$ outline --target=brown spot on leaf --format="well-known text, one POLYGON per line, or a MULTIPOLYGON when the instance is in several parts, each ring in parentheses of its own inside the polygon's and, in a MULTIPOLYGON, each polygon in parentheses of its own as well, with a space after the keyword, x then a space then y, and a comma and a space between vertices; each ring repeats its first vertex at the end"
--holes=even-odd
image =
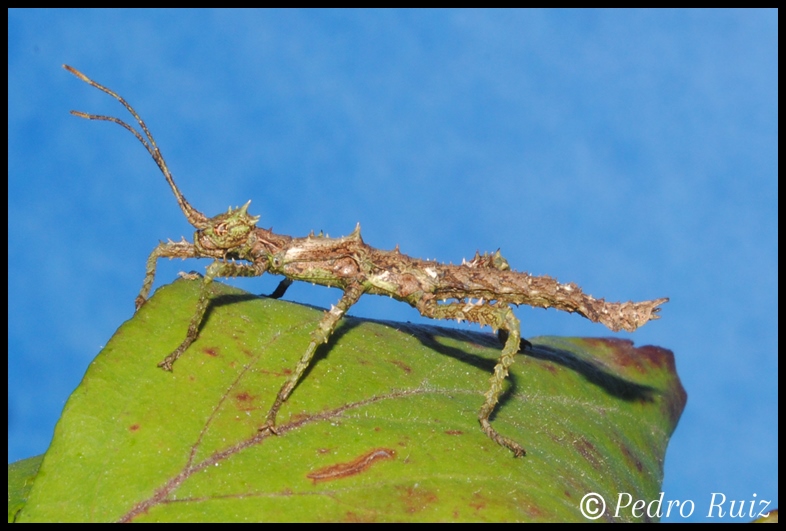
MULTIPOLYGON (((301 422, 312 417, 311 413, 303 412, 298 413, 294 413, 290 418, 288 422, 296 424, 301 422)), ((340 421, 336 421, 336 425, 340 425, 340 421)))
POLYGON ((621 447, 622 452, 628 464, 634 466, 640 474, 644 468, 643 464, 639 458, 633 454, 628 446, 623 444, 621 447))
POLYGON ((444 433, 448 435, 463 435, 464 432, 461 430, 446 430, 444 433))
POLYGON ((400 368, 406 373, 408 374, 412 372, 412 368, 408 365, 400 361, 397 360, 392 362, 395 365, 400 368))
POLYGON ((488 504, 486 497, 479 493, 474 493, 472 499, 468 502, 468 506, 472 508, 477 512, 486 508, 488 504))
POLYGON ((234 403, 236 408, 240 411, 253 411, 256 407, 254 403, 257 397, 245 391, 242 391, 234 395, 234 403))
POLYGON ((415 513, 423 510, 434 503, 438 501, 438 497, 433 491, 415 487, 399 487, 398 490, 405 507, 406 512, 411 513, 415 513))
POLYGON ((140 429, 140 425, 138 424, 131 424, 133 425, 129 426, 129 430, 133 432, 133 431, 137 431, 140 429))
POLYGON ((312 480, 315 484, 322 481, 330 481, 356 475, 368 470, 376 461, 388 459, 392 459, 395 455, 395 450, 384 448, 378 448, 368 452, 349 462, 337 463, 317 470, 308 474, 307 477, 312 480))
POLYGON ((218 353, 216 349, 214 348, 204 348, 203 351, 206 354, 211 357, 218 357, 218 353))
POLYGON ((619 367, 634 367, 638 372, 643 373, 659 370, 671 376, 671 389, 665 389, 660 393, 667 399, 664 403, 667 413, 673 425, 677 423, 685 406, 687 399, 687 394, 676 375, 676 369, 673 351, 659 347, 650 345, 635 348, 629 340, 607 339, 602 340, 614 348, 615 362, 619 367))
POLYGON ((364 517, 352 511, 348 511, 345 515, 344 520, 345 522, 356 523, 361 523, 374 522, 375 520, 369 517, 364 517))
POLYGON ((632 340, 616 338, 587 338, 583 340, 589 345, 595 347, 604 347, 614 351, 614 362, 621 367, 632 367, 642 374, 654 369, 665 369, 671 373, 675 373, 674 356, 670 350, 650 345, 635 347, 632 340))
POLYGON ((583 437, 573 443, 576 450, 596 469, 600 469, 600 465, 601 459, 595 446, 583 437))

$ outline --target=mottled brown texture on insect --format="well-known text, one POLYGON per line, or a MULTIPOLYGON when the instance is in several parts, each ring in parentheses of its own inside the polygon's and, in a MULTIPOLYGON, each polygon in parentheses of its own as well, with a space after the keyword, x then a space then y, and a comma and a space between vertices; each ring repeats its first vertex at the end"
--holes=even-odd
POLYGON ((594 322, 600 322, 614 331, 633 331, 650 320, 657 318, 658 306, 668 299, 639 302, 609 303, 586 294, 574 283, 563 284, 548 276, 534 276, 524 272, 496 268, 490 265, 492 255, 476 256, 473 261, 458 265, 449 265, 412 258, 399 252, 378 250, 362 242, 358 225, 352 236, 336 239, 317 237, 286 239, 275 239, 269 231, 256 230, 265 234, 257 240, 264 243, 254 252, 275 255, 277 261, 267 270, 294 279, 343 288, 350 283, 361 283, 366 293, 387 295, 417 307, 420 299, 455 300, 474 299, 545 308, 549 308, 578 313, 594 322))

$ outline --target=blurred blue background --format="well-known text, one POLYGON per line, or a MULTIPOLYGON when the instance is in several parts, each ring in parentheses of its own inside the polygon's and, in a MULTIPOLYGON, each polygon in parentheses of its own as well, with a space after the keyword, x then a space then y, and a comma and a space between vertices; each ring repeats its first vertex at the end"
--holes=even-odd
MULTIPOLYGON (((705 521, 712 492, 732 500, 778 500, 777 119, 777 12, 773 10, 661 11, 284 11, 10 10, 8 14, 8 328, 8 462, 45 452, 64 403, 94 357, 119 325, 131 317, 148 255, 158 241, 193 235, 157 168, 139 143, 118 126, 75 119, 69 109, 128 117, 115 101, 63 71, 60 64, 68 63, 123 95, 147 121, 187 199, 209 216, 252 199, 251 212, 262 216, 260 225, 297 237, 320 229, 333 236, 348 234, 359 220, 365 241, 376 247, 452 263, 498 246, 514 268, 578 283, 591 294, 613 300, 671 297, 659 320, 624 338, 672 349, 689 402, 667 452, 663 498, 696 502, 691 520, 705 521)), ((611 332, 574 315, 521 307, 522 335, 609 336, 611 332)), ((367 296, 349 314, 363 317, 421 322, 416 310, 386 298, 367 296)), ((329 307, 340 291, 295 284, 285 298, 329 307)), ((172 281, 179 271, 204 270, 207 261, 162 261, 156 286, 172 281)), ((271 292, 277 277, 228 282, 256 293, 271 292)))

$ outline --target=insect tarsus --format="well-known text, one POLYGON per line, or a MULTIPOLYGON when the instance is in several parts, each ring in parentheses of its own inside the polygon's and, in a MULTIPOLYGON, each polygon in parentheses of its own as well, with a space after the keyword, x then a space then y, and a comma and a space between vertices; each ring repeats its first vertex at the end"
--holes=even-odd
POLYGON ((318 346, 328 340, 347 311, 364 293, 386 295, 409 304, 428 318, 475 322, 503 332, 506 337, 478 418, 482 429, 493 441, 511 450, 516 457, 526 454, 521 444, 498 433, 489 420, 503 390, 504 382, 521 344, 520 323, 509 306, 522 304, 577 313, 614 331, 623 330, 632 331, 658 316, 659 307, 667 298, 641 302, 609 303, 585 294, 575 283, 562 284, 547 276, 535 276, 513 270, 499 252, 479 255, 459 265, 449 265, 413 258, 399 252, 398 247, 391 251, 378 250, 362 242, 359 224, 349 236, 338 238, 310 235, 302 239, 279 234, 255 226, 260 217, 247 214, 250 201, 243 206, 210 218, 193 208, 180 192, 154 139, 144 122, 129 104, 116 93, 92 80, 72 67, 64 65, 65 69, 87 83, 117 99, 137 121, 144 135, 118 118, 70 111, 81 118, 114 122, 131 132, 145 147, 163 173, 188 221, 196 228, 193 243, 186 241, 160 243, 149 256, 142 288, 136 300, 137 310, 145 303, 152 287, 158 258, 213 258, 204 276, 196 309, 183 342, 158 365, 171 372, 174 363, 196 339, 209 302, 209 286, 216 277, 260 276, 267 272, 286 277, 271 296, 280 297, 292 281, 299 280, 342 289, 344 293, 338 303, 325 313, 311 336, 311 340, 295 369, 280 389, 261 429, 275 433, 277 413, 307 369, 318 346))

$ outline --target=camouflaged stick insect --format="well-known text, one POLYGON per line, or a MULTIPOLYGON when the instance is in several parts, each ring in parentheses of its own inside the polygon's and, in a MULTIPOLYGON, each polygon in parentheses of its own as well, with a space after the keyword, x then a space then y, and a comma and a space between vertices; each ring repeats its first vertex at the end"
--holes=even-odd
POLYGON ((411 305, 424 316, 435 319, 452 319, 488 325, 506 337, 478 418, 482 429, 493 441, 511 450, 516 457, 525 455, 525 449, 518 443, 498 433, 488 421, 501 395, 508 371, 521 345, 520 323, 509 306, 522 304, 577 313, 614 331, 632 331, 658 316, 659 307, 667 298, 641 302, 609 303, 586 294, 574 283, 561 284, 551 277, 513 271, 499 252, 475 256, 459 265, 449 265, 413 258, 400 253, 398 246, 392 251, 379 250, 366 245, 361 238, 359 223, 349 236, 337 238, 310 235, 304 238, 294 238, 255 226, 260 217, 247 214, 250 201, 243 206, 209 218, 192 207, 179 191, 154 139, 140 117, 122 97, 65 64, 67 70, 85 82, 117 99, 136 120, 145 136, 119 118, 70 111, 80 118, 113 122, 130 131, 147 149, 166 179, 187 219, 196 228, 193 244, 186 241, 160 243, 149 256, 142 288, 135 302, 137 310, 145 303, 152 287, 158 258, 213 258, 203 279, 199 298, 184 341, 158 365, 171 372, 173 364, 194 342, 209 303, 209 286, 215 277, 251 277, 271 273, 286 277, 271 296, 278 299, 294 280, 341 288, 344 293, 338 303, 326 312, 311 335, 311 340, 294 371, 281 388, 260 429, 275 433, 276 416, 309 365, 318 345, 326 343, 349 308, 364 294, 386 295, 411 305))

